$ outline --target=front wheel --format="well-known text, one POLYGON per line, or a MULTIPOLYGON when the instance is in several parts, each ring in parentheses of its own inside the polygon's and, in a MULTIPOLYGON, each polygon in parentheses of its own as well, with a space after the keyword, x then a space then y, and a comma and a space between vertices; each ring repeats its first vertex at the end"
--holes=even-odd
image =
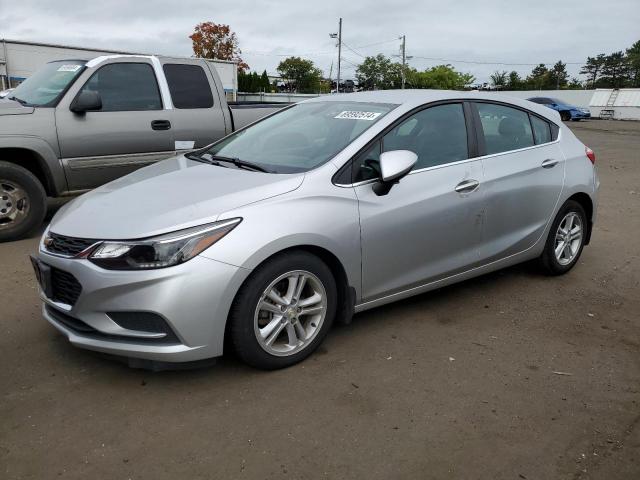
POLYGON ((551 227, 544 250, 540 258, 540 262, 547 275, 560 275, 569 271, 578 261, 583 249, 588 227, 587 218, 583 207, 577 202, 569 200, 560 209, 551 227))
POLYGON ((303 251, 295 251, 277 255, 256 269, 241 288, 232 307, 229 320, 230 336, 236 352, 243 361, 256 368, 267 369, 283 368, 302 361, 320 345, 334 321, 337 302, 337 287, 331 271, 318 257, 303 251))
POLYGON ((40 181, 28 170, 12 163, 0 161, 0 242, 14 240, 24 237, 41 225, 46 213, 46 193, 40 181))
POLYGON ((561 111, 560 114, 561 120, 566 122, 571 120, 571 113, 568 111, 561 111))

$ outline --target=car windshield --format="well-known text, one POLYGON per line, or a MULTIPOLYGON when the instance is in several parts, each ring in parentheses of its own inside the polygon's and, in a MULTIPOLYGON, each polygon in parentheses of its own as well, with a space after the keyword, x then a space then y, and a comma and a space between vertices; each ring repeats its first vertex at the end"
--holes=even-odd
POLYGON ((67 88, 84 69, 85 61, 71 60, 57 61, 48 63, 23 82, 10 93, 8 97, 28 106, 32 106, 45 107, 54 106, 61 95, 67 88))
POLYGON ((224 157, 253 163, 273 173, 292 173, 308 171, 326 162, 338 153, 390 111, 398 105, 389 104, 337 101, 323 101, 297 104, 263 120, 220 141, 201 154, 206 158, 208 154, 214 157, 224 157))
POLYGON ((556 98, 552 98, 551 101, 556 104, 561 105, 568 105, 567 102, 561 100, 556 98))

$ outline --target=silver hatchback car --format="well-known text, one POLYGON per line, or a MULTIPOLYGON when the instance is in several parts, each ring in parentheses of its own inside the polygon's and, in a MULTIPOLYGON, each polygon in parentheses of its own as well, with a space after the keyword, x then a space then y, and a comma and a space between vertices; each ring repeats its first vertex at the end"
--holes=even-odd
POLYGON ((76 346, 126 357, 138 362, 188 362, 222 355, 228 345, 248 364, 267 369, 286 367, 304 359, 322 342, 335 320, 347 322, 358 312, 538 257, 544 270, 551 275, 564 274, 575 265, 591 234, 596 213, 597 180, 594 153, 577 139, 553 110, 527 101, 476 92, 402 90, 370 92, 322 97, 293 105, 227 137, 209 147, 154 164, 79 197, 62 208, 44 233, 37 256, 32 259, 41 288, 44 317, 76 346))

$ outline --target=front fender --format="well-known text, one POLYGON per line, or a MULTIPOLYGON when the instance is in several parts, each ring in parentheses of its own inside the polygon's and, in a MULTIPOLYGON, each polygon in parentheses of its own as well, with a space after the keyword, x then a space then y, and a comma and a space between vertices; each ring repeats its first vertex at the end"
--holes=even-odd
POLYGON ((20 165, 19 153, 15 150, 26 150, 36 157, 49 183, 49 187, 53 190, 54 194, 59 194, 68 190, 68 186, 62 165, 53 147, 45 140, 37 136, 25 135, 6 135, 0 134, 0 159, 11 161, 20 165), (10 158, 3 158, 2 149, 11 149, 12 153, 10 158))
POLYGON ((310 246, 326 250, 338 259, 344 269, 349 285, 355 289, 356 299, 361 297, 361 267, 360 232, 357 202, 353 189, 348 189, 335 187, 333 191, 318 196, 296 192, 224 213, 220 218, 242 217, 243 221, 229 234, 201 254, 212 259, 247 269, 253 269, 278 252, 292 248, 310 246))

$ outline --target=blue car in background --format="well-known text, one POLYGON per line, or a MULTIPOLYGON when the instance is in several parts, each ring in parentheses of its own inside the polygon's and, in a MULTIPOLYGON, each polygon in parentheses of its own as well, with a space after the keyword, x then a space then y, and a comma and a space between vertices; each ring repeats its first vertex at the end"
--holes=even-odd
POLYGON ((590 110, 587 108, 582 108, 571 105, 559 99, 547 97, 532 97, 527 100, 544 105, 559 112, 562 121, 587 119, 591 117, 590 110))

